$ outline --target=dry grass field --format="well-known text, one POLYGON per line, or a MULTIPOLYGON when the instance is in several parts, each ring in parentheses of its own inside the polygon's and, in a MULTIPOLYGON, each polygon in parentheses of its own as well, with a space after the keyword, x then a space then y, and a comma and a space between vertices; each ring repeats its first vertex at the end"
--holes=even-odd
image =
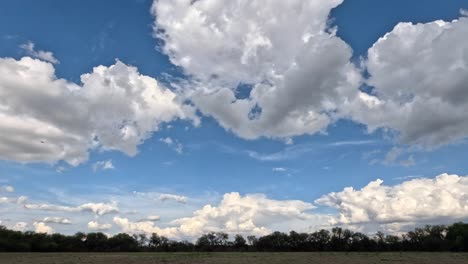
POLYGON ((416 264, 463 264, 468 263, 468 254, 464 253, 349 253, 108 253, 2 253, 0 256, 0 264, 157 264, 161 263, 176 264, 261 264, 303 264, 307 263, 328 264, 356 264, 397 263, 408 264, 412 263, 416 264))

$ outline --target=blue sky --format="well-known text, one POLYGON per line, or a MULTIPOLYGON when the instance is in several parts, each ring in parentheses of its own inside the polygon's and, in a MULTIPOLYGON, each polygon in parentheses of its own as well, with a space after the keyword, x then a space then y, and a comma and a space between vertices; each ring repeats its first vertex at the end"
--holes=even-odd
MULTIPOLYGON (((270 27, 264 17, 251 17, 251 9, 262 9, 263 0, 253 7, 246 7, 226 21, 234 28, 239 25, 240 31, 220 27, 226 43, 204 42, 209 24, 185 23, 191 11, 197 10, 218 24, 217 11, 232 16, 229 4, 214 9, 203 0, 193 5, 139 0, 129 1, 21 1, 3 1, 0 5, 0 56, 4 72, 23 57, 35 58, 32 68, 48 63, 55 71, 55 78, 89 91, 81 107, 95 110, 86 115, 91 120, 96 112, 109 112, 102 121, 118 118, 119 113, 112 114, 105 101, 111 102, 114 97, 91 99, 96 84, 79 79, 100 65, 110 68, 122 62, 122 70, 107 74, 120 74, 131 65, 137 70, 137 75, 157 80, 159 89, 170 91, 177 99, 172 107, 177 108, 177 114, 164 106, 154 106, 162 113, 167 109, 170 119, 145 111, 153 126, 136 125, 145 134, 130 147, 102 139, 122 124, 117 121, 108 126, 95 126, 88 133, 104 135, 94 140, 101 141, 80 151, 81 161, 74 163, 64 158, 75 153, 73 144, 43 140, 40 133, 32 132, 32 139, 46 158, 27 156, 31 137, 17 131, 20 144, 10 143, 8 132, 0 136, 0 186, 14 186, 14 192, 0 193, 8 202, 0 203, 0 223, 13 228, 44 231, 42 223, 55 231, 69 233, 77 231, 134 232, 157 231, 172 237, 184 237, 227 226, 226 221, 246 217, 231 212, 223 219, 211 218, 195 211, 208 204, 223 212, 228 200, 240 207, 251 200, 264 202, 261 206, 295 208, 305 215, 291 215, 251 208, 245 208, 257 229, 242 228, 241 222, 229 232, 261 233, 273 229, 306 231, 335 224, 350 225, 370 232, 377 228, 393 231, 431 221, 430 217, 403 222, 397 220, 392 227, 375 215, 375 208, 367 208, 366 224, 357 225, 358 214, 339 203, 354 199, 342 190, 348 186, 358 190, 378 179, 383 179, 382 189, 389 207, 399 199, 396 190, 434 184, 433 193, 442 192, 437 176, 446 173, 457 179, 450 198, 461 197, 467 193, 466 139, 468 130, 462 123, 468 120, 463 103, 453 103, 460 112, 442 113, 445 106, 429 105, 435 113, 424 116, 414 114, 419 110, 416 98, 449 100, 451 88, 466 99, 466 67, 453 73, 452 79, 461 78, 462 82, 454 84, 440 77, 440 84, 427 88, 435 93, 427 94, 423 88, 412 88, 435 74, 405 62, 407 56, 427 48, 427 58, 415 57, 414 61, 430 61, 434 58, 446 58, 440 65, 441 72, 446 68, 443 63, 467 62, 466 38, 459 34, 468 28, 464 11, 468 6, 467 0, 433 1, 335 1, 322 8, 303 8, 301 15, 289 17, 291 25, 281 24, 270 27), (370 87, 368 94, 389 107, 394 104, 406 105, 415 112, 364 109, 340 101, 343 94, 349 95, 370 87), (303 43, 292 38, 290 47, 284 47, 280 39, 295 35, 280 35, 289 28, 307 28, 312 37, 303 43), (259 124, 254 124, 255 118, 235 119, 230 114, 244 111, 241 102, 261 107, 259 124), (281 90, 284 100, 268 101, 254 96, 266 82, 273 91, 281 90), (69 208, 88 203, 119 207, 104 214, 69 208), (396 45, 403 45, 412 38, 414 53, 396 54, 393 59, 384 56, 396 45), (393 28, 400 22, 422 23, 419 36, 409 29, 404 35, 393 28), (290 121, 307 117, 307 112, 319 115, 327 120, 327 126, 314 120, 288 128, 290 121), (446 37, 449 44, 454 42, 453 56, 438 53, 436 42, 446 37), (326 57, 307 57, 311 45, 327 43, 326 57), (307 58, 298 65, 305 69, 294 75, 276 65, 297 61, 307 58), (434 37, 431 21, 441 20, 451 23, 434 37), (158 215, 162 220, 143 227, 140 220, 149 215, 158 215), (418 82, 397 72, 402 66, 419 75, 418 82), (66 226, 43 217, 70 218, 74 224, 66 226), (60 205, 68 208, 30 210, 37 204, 60 205), (257 31, 249 32, 235 21, 249 20, 257 31), (232 91, 234 99, 213 98, 219 91, 232 91), (379 38, 390 32, 400 37, 401 42, 379 38), (197 226, 198 217, 204 217, 217 224, 197 226), (196 225, 187 232, 177 219, 190 218, 186 225, 196 225), (48 143, 62 150, 62 154, 48 153, 48 143), (394 95, 395 89, 411 96, 405 101, 394 95), (246 40, 251 32, 258 38, 249 46, 246 40), (250 62, 241 64, 236 52, 242 53, 250 62), (167 35, 155 37, 155 29, 163 29, 167 35), (101 226, 95 229, 86 224, 97 221, 101 226), (325 89, 309 93, 315 84, 325 89), (380 55, 374 62, 367 52, 380 55), (277 79, 269 74, 270 70, 283 77, 277 79), (345 67, 333 63, 350 60, 345 67), (322 83, 318 81, 322 75, 331 76, 322 83), (235 89, 241 83, 248 83, 247 88, 235 89), (457 116, 457 123, 443 122, 457 116), (27 196, 27 202, 19 202, 19 196, 27 196), (316 96, 322 101, 303 99, 316 96), (236 191, 241 196, 228 199, 236 191), (184 64, 184 58, 191 58, 190 64, 184 64), (133 204, 138 212, 129 213, 133 204), (246 43, 237 45, 239 39, 244 39, 246 43), (314 36, 327 35, 329 40, 314 36), (262 118, 273 112, 271 119, 262 118), (337 199, 331 192, 341 193, 337 199), (14 58, 9 65, 5 58, 14 58), (350 75, 353 79, 341 84, 350 75), (374 50, 368 51, 378 40, 374 50)), ((81 133, 58 120, 67 120, 81 127, 88 127, 63 105, 49 105, 38 96, 36 102, 9 80, 0 78, 0 112, 22 123, 29 117, 85 138, 81 133), (53 108, 50 113, 41 108, 53 108), (25 101, 32 104, 24 109, 25 101)), ((445 222, 468 219, 463 199, 443 218, 445 222)), ((122 121, 134 124, 145 123, 140 114, 132 112, 122 121)), ((130 105, 141 101, 127 97, 111 105, 130 105)), ((40 83, 31 87, 39 93, 54 89, 40 83)), ((82 97, 61 98, 65 105, 79 103, 82 97)), ((108 91, 121 84, 117 79, 111 86, 102 86, 108 91)), ((447 205, 442 198, 434 207, 447 205)), ((365 190, 353 195, 368 197, 365 190)), ((409 193, 407 199, 430 199, 426 197, 414 198, 409 193)), ((295 7, 286 7, 287 17, 295 7)))

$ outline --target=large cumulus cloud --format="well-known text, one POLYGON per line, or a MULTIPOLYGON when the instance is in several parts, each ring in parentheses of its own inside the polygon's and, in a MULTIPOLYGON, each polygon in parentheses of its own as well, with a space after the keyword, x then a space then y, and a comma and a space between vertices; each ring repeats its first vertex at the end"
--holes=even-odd
POLYGON ((207 205, 201 209, 194 212, 192 217, 178 219, 173 222, 179 225, 180 231, 187 235, 198 235, 204 232, 214 231, 221 232, 264 235, 270 232, 269 226, 278 222, 286 222, 295 219, 306 221, 311 221, 314 217, 309 211, 316 207, 311 204, 298 200, 274 200, 260 194, 253 194, 242 196, 238 193, 228 193, 223 196, 222 200, 217 206, 207 205))
POLYGON ((468 30, 468 17, 462 17, 451 22, 437 21, 424 24, 400 23, 393 30, 378 40, 368 52, 368 58, 365 63, 370 76, 368 84, 374 87, 372 95, 361 93, 357 103, 351 107, 350 115, 353 119, 368 125, 371 130, 378 128, 387 128, 398 132, 402 143, 419 145, 428 148, 434 148, 448 143, 452 143, 467 137, 468 131, 468 50, 467 42, 468 30))
POLYGON ((153 3, 152 11, 155 16, 155 35, 163 41, 162 49, 175 65, 179 66, 190 76, 188 96, 205 115, 212 116, 225 128, 244 138, 255 139, 260 137, 287 138, 299 135, 323 132, 329 124, 340 118, 348 118, 368 126, 370 131, 382 128, 397 133, 401 143, 433 148, 465 138, 468 134, 467 74, 468 52, 465 44, 468 31, 468 19, 464 16, 451 22, 437 21, 425 24, 399 23, 394 30, 377 41, 369 50, 361 69, 370 72, 367 84, 373 87, 373 91, 369 93, 359 91, 362 77, 361 73, 351 61, 352 49, 334 34, 328 25, 330 10, 341 4, 342 0, 328 1, 267 1, 263 0, 243 1, 182 0, 178 1, 160 0, 153 3), (248 93, 237 88, 239 84, 248 84, 252 88, 248 93))
POLYGON ((299 227, 307 227, 313 223, 317 223, 328 219, 328 216, 316 216, 309 211, 316 207, 309 203, 298 200, 276 200, 268 198, 262 194, 248 194, 243 196, 238 193, 227 193, 217 205, 207 204, 200 209, 193 212, 192 216, 182 218, 178 218, 170 222, 170 227, 163 227, 156 225, 155 221, 145 220, 134 222, 127 218, 117 216, 113 218, 114 223, 124 232, 135 233, 157 233, 168 237, 187 238, 187 237, 194 238, 204 233, 211 232, 226 232, 230 234, 263 235, 270 233, 273 226, 277 226, 283 224, 283 228, 291 229, 299 227))
POLYGON ((204 114, 215 118, 225 128, 244 138, 253 139, 263 136, 273 138, 286 138, 298 135, 321 132, 333 121, 338 107, 357 93, 361 78, 358 70, 350 61, 352 50, 328 28, 328 17, 331 9, 341 4, 342 0, 326 1, 305 1, 301 0, 287 1, 242 1, 212 1, 208 0, 196 1, 171 1, 163 0, 154 2, 152 10, 156 18, 155 26, 156 34, 164 43, 163 50, 175 65, 180 66, 191 77, 189 97, 204 114), (237 87, 241 84, 248 84, 253 89, 246 95, 240 96, 237 87))
POLYGON ((461 220, 468 218, 468 177, 455 175, 443 174, 433 179, 418 179, 410 180, 394 186, 384 186, 382 180, 378 180, 371 182, 366 186, 359 190, 349 187, 340 192, 332 193, 327 194, 316 200, 317 204, 334 208, 338 210, 338 216, 331 220, 331 224, 390 224, 413 223, 448 223, 461 220))
POLYGON ((99 66, 94 68, 92 72, 81 76, 82 85, 78 85, 56 77, 54 65, 40 60, 25 57, 19 60, 8 58, 0 58, 0 131, 0 158, 23 162, 55 162, 61 159, 74 166, 88 159, 89 149, 118 150, 132 156, 137 153, 137 147, 155 131, 161 122, 168 122, 177 118, 186 119, 195 118, 191 108, 180 103, 175 93, 161 85, 153 78, 139 74, 136 68, 124 64, 118 61, 113 66, 99 66))
MULTIPOLYGON (((24 198, 13 198, 3 203, 0 209, 14 210, 19 214, 9 214, 9 218, 0 219, 8 226, 12 228, 14 223, 50 223, 63 232, 72 233, 78 229, 87 227, 92 230, 106 230, 110 233, 126 232, 131 233, 157 233, 171 238, 184 239, 192 239, 208 232, 226 232, 230 234, 257 235, 264 235, 276 230, 287 232, 291 230, 302 232, 308 232, 323 228, 330 228, 338 225, 371 233, 382 230, 392 233, 396 233, 427 224, 447 224, 468 219, 468 177, 451 174, 442 174, 433 178, 422 178, 407 180, 395 185, 386 185, 380 180, 372 181, 362 188, 349 187, 341 191, 326 194, 312 202, 300 200, 290 200, 274 199, 262 194, 251 194, 227 193, 218 199, 190 199, 187 204, 178 204, 174 203, 167 207, 163 203, 155 204, 153 199, 132 194, 121 194, 114 197, 117 202, 111 203, 86 203, 66 206, 49 203, 27 203, 24 198), (60 216, 49 216, 50 211, 60 216), (155 210, 159 215, 154 215, 155 210)), ((103 199, 113 195, 107 193, 103 193, 94 199, 103 199)), ((90 197, 76 197, 80 200, 86 200, 90 197)))
POLYGON ((468 54, 464 37, 468 31, 468 18, 463 16, 451 22, 438 21, 425 24, 401 23, 374 44, 363 64, 369 73, 368 84, 375 87, 370 94, 358 91, 363 79, 359 70, 350 60, 353 50, 335 34, 328 24, 330 11, 343 0, 323 1, 264 1, 160 0, 153 3, 152 12, 155 16, 155 35, 163 41, 162 49, 174 64, 181 67, 190 77, 183 85, 183 97, 163 86, 153 78, 142 75, 133 67, 117 62, 113 65, 95 67, 92 72, 82 75, 80 85, 56 77, 54 67, 51 63, 27 57, 17 60, 9 58, 0 59, 0 159, 24 162, 55 162, 61 159, 75 166, 87 160, 90 149, 117 150, 132 156, 138 152, 137 147, 155 131, 161 123, 180 118, 198 121, 193 108, 182 103, 186 99, 191 100, 203 114, 214 117, 223 127, 246 139, 255 139, 260 137, 281 138, 324 132, 328 125, 340 118, 348 118, 368 126, 370 131, 381 128, 397 131, 402 143, 420 145, 431 148, 466 138, 468 134, 467 74, 468 54), (249 91, 239 89, 239 85, 249 85, 249 91))

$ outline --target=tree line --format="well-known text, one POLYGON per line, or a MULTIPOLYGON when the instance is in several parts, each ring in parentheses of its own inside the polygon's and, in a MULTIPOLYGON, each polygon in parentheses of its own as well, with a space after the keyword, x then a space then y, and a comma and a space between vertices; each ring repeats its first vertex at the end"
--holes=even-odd
POLYGON ((330 231, 322 230, 311 233, 298 233, 294 231, 288 233, 276 232, 262 237, 235 235, 231 241, 229 235, 223 232, 205 234, 198 238, 195 243, 187 241, 175 241, 156 234, 149 236, 142 234, 131 235, 122 233, 109 237, 102 233, 78 233, 74 235, 52 234, 38 233, 30 231, 23 232, 10 230, 0 225, 0 252, 190 252, 194 251, 201 252, 213 252, 217 251, 228 252, 258 251, 271 252, 342 251, 468 251, 468 224, 462 223, 456 223, 448 226, 439 225, 427 226, 423 228, 417 228, 400 236, 389 235, 379 232, 372 236, 338 227, 334 228, 330 231))

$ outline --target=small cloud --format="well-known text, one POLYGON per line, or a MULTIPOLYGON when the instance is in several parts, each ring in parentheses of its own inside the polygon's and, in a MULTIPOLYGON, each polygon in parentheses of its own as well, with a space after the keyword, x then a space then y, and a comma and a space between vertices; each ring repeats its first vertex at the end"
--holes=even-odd
POLYGON ((112 160, 108 160, 106 161, 99 161, 93 164, 93 170, 94 172, 107 170, 111 170, 115 169, 114 164, 113 166, 112 160))
POLYGON ((17 222, 13 227, 12 229, 16 231, 26 231, 26 230, 28 226, 29 225, 25 222, 17 222))
POLYGON ((311 152, 316 151, 317 148, 312 145, 306 145, 295 145, 289 146, 282 150, 278 152, 272 153, 261 153, 254 151, 246 151, 249 157, 256 160, 268 162, 275 161, 292 160, 311 152))
POLYGON ((184 196, 169 194, 160 194, 159 196, 159 200, 163 202, 171 200, 175 201, 179 203, 185 204, 187 202, 187 198, 188 197, 184 196))
POLYGON ((23 204, 27 199, 27 197, 25 196, 21 196, 17 198, 15 197, 1 197, 0 195, 0 204, 8 203, 13 204, 23 204))
POLYGON ((394 147, 388 152, 387 153, 383 162, 383 164, 388 165, 392 164, 403 154, 403 150, 402 148, 394 147))
POLYGON ((171 139, 173 138, 167 137, 166 138, 162 138, 158 140, 163 143, 164 143, 169 146, 173 147, 173 148, 178 154, 182 154, 183 152, 183 145, 176 140, 171 139))
POLYGON ((50 211, 63 212, 91 212, 98 216, 102 216, 108 214, 118 213, 119 209, 117 205, 117 202, 113 201, 112 203, 88 203, 77 206, 67 206, 52 204, 42 203, 44 204, 30 203, 26 204, 22 202, 24 204, 23 208, 30 210, 50 211))
POLYGON ((28 199, 28 197, 26 196, 21 196, 17 198, 16 201, 17 204, 24 204, 28 199))
POLYGON ((89 230, 96 231, 106 231, 112 228, 112 225, 107 223, 101 224, 99 222, 95 221, 89 221, 87 225, 89 230))
POLYGON ((63 173, 66 169, 64 166, 60 166, 56 168, 56 172, 59 173, 63 173))
POLYGON ((411 155, 406 159, 401 159, 401 156, 405 154, 407 152, 404 148, 393 147, 386 155, 384 160, 381 163, 384 165, 390 166, 393 165, 397 165, 405 167, 410 167, 415 165, 416 163, 414 159, 413 155, 411 155))
POLYGON ((165 161, 164 160, 163 165, 167 166, 171 166, 175 163, 172 161, 165 161))
POLYGON ((44 233, 51 234, 55 231, 49 226, 45 224, 47 223, 41 222, 34 222, 33 225, 35 228, 35 232, 38 233, 44 233))
POLYGON ((40 222, 47 223, 52 223, 59 224, 68 225, 72 224, 71 220, 67 219, 68 218, 56 217, 45 217, 45 218, 40 221, 40 222))
POLYGON ((358 140, 356 141, 341 141, 330 143, 329 146, 333 146, 337 147, 344 146, 354 146, 363 145, 367 145, 375 143, 375 141, 373 140, 358 140))
POLYGON ((14 193, 13 192, 15 191, 14 187, 10 186, 0 186, 0 192, 14 193))
POLYGON ((164 143, 170 146, 171 145, 174 143, 172 139, 169 137, 165 137, 167 138, 161 138, 159 141, 164 143))
POLYGON ((463 16, 468 17, 468 10, 464 9, 460 9, 460 14, 463 16))
POLYGON ((290 145, 294 144, 294 142, 292 138, 286 138, 284 141, 286 145, 290 145))
POLYGON ((408 175, 410 176, 398 177, 392 179, 395 180, 405 180, 418 178, 422 178, 425 176, 419 175, 408 175))
POLYGON ((171 194, 155 192, 141 192, 133 191, 133 195, 142 197, 155 201, 165 202, 168 201, 175 201, 183 204, 187 203, 188 197, 180 195, 171 194))
POLYGON ((272 169, 274 173, 275 172, 285 172, 288 170, 285 168, 281 167, 277 167, 272 169))
POLYGON ((7 35, 3 35, 3 38, 6 40, 12 40, 18 38, 18 36, 16 35, 5 34, 7 35))
POLYGON ((398 163, 402 166, 407 167, 411 167, 415 165, 416 165, 416 163, 412 154, 410 157, 409 155, 409 158, 405 160, 402 160, 398 163))
POLYGON ((177 143, 174 149, 178 154, 182 154, 183 152, 183 148, 182 144, 178 143, 177 143))
POLYGON ((147 217, 140 220, 138 221, 141 222, 156 222, 160 220, 161 219, 160 216, 152 215, 151 216, 147 216, 147 217))
POLYGON ((54 64, 58 64, 59 62, 54 56, 52 52, 40 50, 35 50, 35 44, 30 41, 26 43, 21 45, 20 44, 20 48, 24 50, 27 54, 35 58, 37 58, 54 64))

